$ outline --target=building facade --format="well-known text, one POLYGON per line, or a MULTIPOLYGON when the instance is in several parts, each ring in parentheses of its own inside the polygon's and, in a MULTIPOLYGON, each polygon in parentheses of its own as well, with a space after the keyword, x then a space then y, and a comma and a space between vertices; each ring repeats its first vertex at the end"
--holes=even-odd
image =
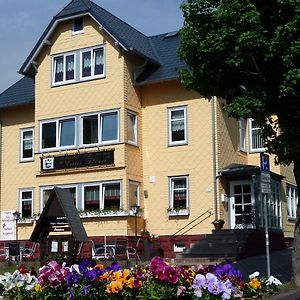
MULTIPOLYGON (((54 185, 70 190, 90 240, 106 236, 133 237, 136 229, 131 206, 136 205, 141 207, 138 217, 138 233, 146 229, 151 233, 161 237, 166 256, 171 256, 194 243, 204 235, 211 232, 213 219, 219 217, 225 219, 225 228, 263 228, 263 210, 260 186, 259 153, 265 151, 260 132, 253 119, 236 121, 228 118, 223 113, 223 100, 208 101, 196 92, 186 90, 179 81, 178 70, 185 65, 179 60, 177 53, 179 42, 178 32, 147 37, 94 3, 86 0, 73 0, 54 17, 20 69, 23 78, 0 95, 1 145, 1 189, 0 200, 2 240, 15 240, 17 230, 19 239, 27 241, 54 185), (9 215, 16 210, 22 213, 17 228, 9 215)), ((271 195, 268 200, 268 219, 271 230, 282 232, 285 238, 292 238, 296 211, 297 191, 291 167, 276 166, 271 157, 271 195)))

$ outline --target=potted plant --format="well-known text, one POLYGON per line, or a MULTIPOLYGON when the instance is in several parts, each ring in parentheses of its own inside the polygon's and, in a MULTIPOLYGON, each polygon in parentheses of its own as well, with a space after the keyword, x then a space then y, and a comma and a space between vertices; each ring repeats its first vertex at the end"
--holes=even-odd
POLYGON ((225 223, 226 222, 222 219, 215 219, 212 223, 214 226, 216 230, 218 230, 222 229, 225 223))

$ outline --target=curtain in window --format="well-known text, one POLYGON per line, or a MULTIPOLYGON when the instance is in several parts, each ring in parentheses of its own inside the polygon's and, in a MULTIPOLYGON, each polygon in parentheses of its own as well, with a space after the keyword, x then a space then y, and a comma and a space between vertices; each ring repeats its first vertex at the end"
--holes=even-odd
POLYGON ((73 80, 75 78, 74 63, 74 55, 69 55, 67 56, 66 57, 66 80, 73 80))
POLYGON ((91 76, 91 51, 87 51, 89 52, 83 52, 82 55, 82 77, 86 77, 91 76))
POLYGON ((100 200, 100 190, 99 186, 90 186, 84 188, 84 196, 85 210, 99 210, 100 200))
POLYGON ((59 82, 63 81, 64 64, 64 61, 63 56, 59 56, 54 59, 55 70, 54 79, 55 82, 59 82))
POLYGON ((187 192, 187 187, 186 178, 179 178, 177 179, 173 179, 173 208, 177 208, 184 209, 186 208, 187 192))
POLYGON ((120 185, 119 183, 115 183, 113 184, 105 184, 103 185, 104 203, 104 209, 117 210, 120 208, 120 185))
POLYGON ((251 121, 252 131, 252 149, 259 149, 264 148, 264 140, 262 136, 262 131, 260 127, 256 124, 254 120, 251 121))
POLYGON ((98 75, 103 74, 104 59, 103 58, 103 48, 99 48, 94 50, 94 75, 98 75))
POLYGON ((185 127, 184 110, 173 110, 175 111, 171 111, 171 126, 172 142, 185 140, 185 127))
POLYGON ((32 215, 32 192, 30 191, 26 191, 28 192, 22 192, 21 209, 21 216, 24 218, 33 216, 32 215))
POLYGON ((23 134, 23 149, 22 158, 31 158, 33 155, 33 133, 30 129, 30 131, 24 131, 23 134))

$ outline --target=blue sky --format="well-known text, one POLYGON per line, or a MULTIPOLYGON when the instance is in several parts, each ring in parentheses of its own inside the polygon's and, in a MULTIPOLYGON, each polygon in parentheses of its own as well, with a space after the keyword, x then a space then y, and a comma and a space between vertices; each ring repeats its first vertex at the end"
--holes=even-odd
MULTIPOLYGON (((69 0, 10 0, 8 1, 0 0, 0 67, 1 71, 0 82, 0 93, 22 77, 17 72, 52 18, 56 14, 71 1, 69 0)), ((92 0, 96 3, 147 35, 152 35, 177 30, 182 26, 183 22, 182 12, 179 7, 183 0, 92 0)))

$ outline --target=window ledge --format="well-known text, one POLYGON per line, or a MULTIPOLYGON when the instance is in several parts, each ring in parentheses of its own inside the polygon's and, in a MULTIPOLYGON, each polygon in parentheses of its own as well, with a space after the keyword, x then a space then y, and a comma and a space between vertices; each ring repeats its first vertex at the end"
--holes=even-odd
POLYGON ((103 212, 99 211, 99 212, 79 212, 80 218, 90 218, 107 217, 115 217, 126 216, 130 215, 130 212, 126 211, 107 211, 103 212))
POLYGON ((187 209, 182 209, 178 210, 169 210, 168 213, 169 216, 188 216, 189 214, 189 210, 187 209))
POLYGON ((288 216, 288 221, 290 221, 295 222, 297 218, 295 217, 288 216))

